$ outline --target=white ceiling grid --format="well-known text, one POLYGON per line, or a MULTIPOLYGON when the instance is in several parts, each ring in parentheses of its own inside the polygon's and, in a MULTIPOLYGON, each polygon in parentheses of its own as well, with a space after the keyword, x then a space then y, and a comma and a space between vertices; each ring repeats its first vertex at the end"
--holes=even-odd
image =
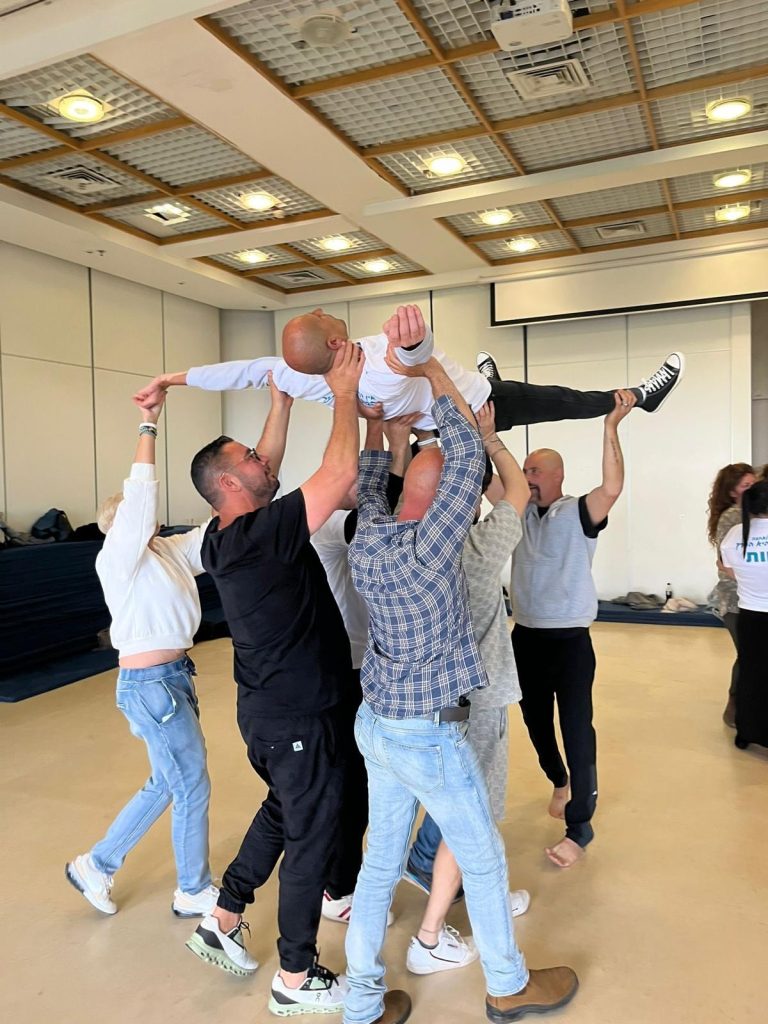
POLYGON ((58 146, 56 140, 44 136, 34 130, 14 121, 0 119, 0 160, 6 160, 21 155, 39 152, 58 146))
POLYGON ((268 259, 259 263, 248 263, 238 258, 236 254, 244 252, 243 248, 227 253, 214 255, 209 258, 222 265, 241 272, 249 271, 284 264, 298 263, 297 257, 293 254, 275 247, 259 246, 259 251, 267 255, 268 259))
POLYGON ((382 258, 390 265, 387 270, 373 273, 365 267, 365 260, 353 261, 333 265, 345 273, 357 279, 366 279, 371 280, 386 277, 393 274, 414 273, 419 272, 421 268, 411 261, 401 256, 391 255, 382 258))
POLYGON ((589 193, 563 197, 551 202, 560 217, 566 221, 589 217, 601 216, 615 212, 619 214, 625 211, 665 205, 665 201, 660 184, 656 182, 646 182, 627 187, 594 191, 589 193))
POLYGON ((282 179, 275 177, 266 177, 250 183, 246 183, 209 190, 194 194, 197 198, 213 208, 236 218, 244 223, 275 222, 275 209, 284 217, 295 216, 321 209, 320 203, 282 179), (264 212, 245 209, 239 201, 239 197, 248 192, 264 192, 278 201, 276 207, 264 212))
MULTIPOLYGON (((715 220, 715 207, 681 211, 678 215, 680 226, 683 232, 703 231, 715 229, 724 230, 724 226, 715 220)), ((740 222, 741 226, 763 224, 768 220, 768 202, 764 201, 751 202, 751 213, 748 221, 740 222)))
POLYGON ((191 125, 186 127, 115 145, 104 145, 105 152, 151 176, 175 187, 236 174, 260 171, 260 166, 242 153, 201 128, 191 125))
POLYGON ((479 214, 486 211, 450 216, 445 219, 464 236, 472 236, 502 230, 514 232, 517 228, 548 223, 551 219, 540 203, 525 203, 523 204, 512 204, 508 207, 501 207, 508 210, 513 214, 513 218, 508 225, 488 225, 481 220, 479 214))
POLYGON ((131 225, 159 237, 179 236, 217 228, 223 229, 227 227, 221 220, 183 202, 176 198, 167 200, 175 207, 179 208, 188 215, 187 219, 173 225, 165 225, 146 216, 146 209, 157 204, 144 202, 124 206, 106 211, 102 215, 108 219, 131 225))
POLYGON ((673 179, 669 182, 674 201, 683 202, 704 198, 710 196, 723 203, 728 202, 729 191, 741 193, 757 190, 763 190, 766 186, 766 164, 758 164, 740 163, 738 168, 730 166, 724 166, 721 171, 729 171, 740 169, 751 171, 752 177, 750 183, 731 190, 714 187, 713 180, 716 175, 711 173, 692 175, 673 179))
POLYGON ((127 198, 147 193, 147 186, 132 176, 117 169, 107 168, 87 153, 74 151, 47 160, 8 169, 3 172, 5 176, 24 184, 52 194, 60 198, 81 207, 87 207, 101 200, 127 198), (83 168, 109 179, 115 186, 96 193, 82 193, 51 176, 54 172, 72 169, 77 167, 83 168))
MULTIPOLYGON (((322 242, 327 239, 327 234, 297 242, 291 243, 294 248, 307 255, 316 259, 339 259, 340 254, 323 247, 322 242)), ((347 253, 370 251, 382 248, 383 242, 374 236, 362 231, 349 231, 343 233, 343 238, 351 243, 350 247, 342 252, 347 253)))
POLYGON ((561 231, 543 232, 537 232, 535 238, 539 245, 532 253, 517 253, 509 248, 509 241, 520 235, 513 229, 505 239, 478 241, 477 246, 492 260, 512 260, 527 256, 560 251, 572 250, 573 246, 566 236, 561 231))
POLYGON ((672 145, 688 140, 711 137, 722 134, 723 126, 709 120, 706 115, 706 108, 709 103, 727 96, 747 97, 752 103, 752 111, 741 119, 730 129, 745 132, 768 126, 768 78, 741 81, 730 86, 725 90, 721 87, 713 87, 696 92, 683 94, 651 103, 660 143, 672 145))
MULTIPOLYGON (((640 220, 645 228, 645 233, 634 239, 616 239, 617 243, 624 244, 628 241, 650 241, 654 238, 669 237, 674 235, 673 227, 670 218, 667 214, 657 214, 644 217, 632 217, 632 221, 640 220)), ((611 238, 602 238, 595 226, 569 229, 579 245, 585 248, 600 247, 611 244, 611 238)), ((615 223, 622 223, 622 218, 618 215, 615 223)))
POLYGON ((468 182, 515 175, 517 171, 506 155, 490 138, 481 138, 457 141, 414 150, 405 150, 400 153, 378 157, 379 162, 396 176, 401 183, 413 193, 430 192, 468 182), (428 170, 428 161, 435 157, 456 156, 465 161, 466 166, 460 175, 441 177, 428 170))

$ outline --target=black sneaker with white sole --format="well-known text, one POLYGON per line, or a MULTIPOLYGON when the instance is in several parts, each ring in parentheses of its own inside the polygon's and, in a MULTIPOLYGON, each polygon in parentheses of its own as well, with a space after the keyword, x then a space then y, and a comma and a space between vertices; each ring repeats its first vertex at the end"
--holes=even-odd
POLYGON ((501 377, 497 366, 491 354, 484 351, 477 353, 476 362, 478 372, 491 381, 501 381, 501 377))
POLYGON ((661 367, 646 380, 641 381, 640 385, 631 389, 638 397, 638 407, 650 413, 658 411, 681 380, 685 369, 685 360, 683 354, 679 352, 674 352, 667 356, 661 367))
POLYGON ((250 955, 245 947, 242 933, 243 929, 250 933, 248 924, 243 920, 229 932, 223 932, 216 917, 210 915, 204 917, 201 923, 185 945, 199 958, 237 976, 246 976, 255 972, 259 966, 257 961, 250 955))
POLYGON ((273 978, 268 1009, 277 1016, 290 1016, 304 1014, 329 1014, 342 1012, 347 988, 346 976, 336 974, 316 961, 308 971, 306 980, 297 988, 289 988, 283 981, 278 970, 273 978))

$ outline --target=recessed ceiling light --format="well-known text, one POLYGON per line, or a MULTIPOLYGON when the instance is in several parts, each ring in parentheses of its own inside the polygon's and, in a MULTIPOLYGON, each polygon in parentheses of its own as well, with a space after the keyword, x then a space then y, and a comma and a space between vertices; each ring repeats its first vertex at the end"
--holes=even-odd
POLYGON ((507 244, 510 249, 518 253, 527 253, 540 247, 540 243, 533 237, 520 237, 510 240, 507 244))
POLYGON ((192 213, 179 206, 169 203, 162 203, 145 209, 145 215, 165 225, 172 225, 188 220, 192 213))
POLYGON ((80 123, 95 123, 100 121, 106 113, 106 108, 104 102, 84 91, 66 94, 55 101, 52 105, 62 117, 80 123))
POLYGON ((236 258, 242 262, 251 265, 262 263, 269 260, 269 254, 266 253, 258 249, 251 249, 236 253, 236 258))
POLYGON ((485 225, 492 226, 501 226, 506 224, 513 220, 514 215, 509 209, 496 209, 485 211, 479 214, 479 218, 485 225))
POLYGON ((244 209, 257 212, 265 212, 273 208, 277 203, 276 198, 265 192, 249 192, 240 195, 237 200, 244 209))
POLYGON ((461 157, 453 155, 454 156, 440 156, 432 158, 427 162, 428 169, 432 174, 440 176, 451 176, 459 173, 465 169, 466 163, 461 157))
POLYGON ((391 269, 391 264, 385 259, 378 258, 365 261, 364 266, 365 270, 371 273, 382 273, 391 269))
POLYGON ((752 109, 752 101, 746 98, 738 97, 737 98, 721 99, 709 103, 706 108, 706 115, 709 120, 717 122, 727 122, 739 119, 750 113, 752 109))
POLYGON ((720 207, 715 210, 715 220, 722 223, 728 223, 741 220, 750 216, 751 210, 750 204, 745 203, 741 204, 733 204, 720 207))
POLYGON ((335 252, 343 251, 351 248, 353 243, 347 238, 343 236, 332 236, 322 239, 319 243, 320 247, 328 251, 335 252))
POLYGON ((737 169, 732 171, 718 172, 713 178, 713 183, 714 187, 724 189, 736 188, 744 186, 750 183, 752 179, 752 171, 749 169, 737 169))

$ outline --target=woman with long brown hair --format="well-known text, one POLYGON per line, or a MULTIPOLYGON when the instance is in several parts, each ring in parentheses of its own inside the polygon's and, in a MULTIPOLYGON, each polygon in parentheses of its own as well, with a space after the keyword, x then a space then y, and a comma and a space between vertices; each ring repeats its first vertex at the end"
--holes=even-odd
POLYGON ((737 628, 739 607, 735 579, 725 571, 720 556, 720 546, 725 536, 733 526, 741 522, 741 495, 756 482, 753 466, 743 463, 726 465, 718 473, 713 484, 708 503, 708 539, 717 551, 718 582, 710 595, 710 602, 728 630, 736 648, 737 656, 733 665, 727 704, 723 713, 723 719, 728 727, 735 728, 735 695, 738 684, 739 666, 737 628))

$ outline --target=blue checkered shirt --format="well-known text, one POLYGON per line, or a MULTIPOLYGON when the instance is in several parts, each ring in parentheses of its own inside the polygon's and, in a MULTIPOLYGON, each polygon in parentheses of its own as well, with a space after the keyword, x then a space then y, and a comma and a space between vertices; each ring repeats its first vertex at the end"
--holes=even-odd
POLYGON ((480 437, 448 396, 441 396, 433 406, 433 416, 439 428, 445 459, 437 495, 421 521, 398 522, 389 512, 386 495, 390 454, 379 451, 363 451, 360 456, 358 490, 358 527, 348 555, 354 585, 366 601, 370 613, 368 642, 360 673, 364 698, 374 712, 390 718, 411 718, 456 704, 461 696, 488 682, 474 637, 469 614, 467 587, 461 565, 462 549, 479 500, 485 462, 480 437))

